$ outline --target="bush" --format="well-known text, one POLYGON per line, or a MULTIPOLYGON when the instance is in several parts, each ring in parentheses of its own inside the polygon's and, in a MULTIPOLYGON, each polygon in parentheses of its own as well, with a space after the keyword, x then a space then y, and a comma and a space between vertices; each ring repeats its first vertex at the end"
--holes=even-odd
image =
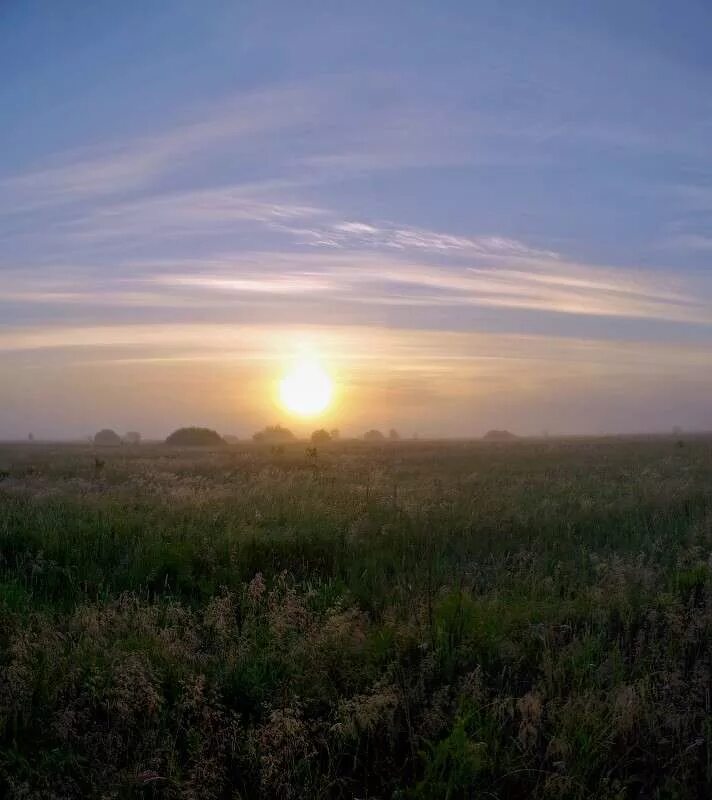
POLYGON ((495 430, 497 429, 488 431, 483 437, 483 440, 490 441, 514 441, 519 437, 507 430, 495 430))
POLYGON ((322 444, 329 443, 332 439, 331 435, 324 429, 320 429, 313 432, 311 436, 311 441, 315 444, 322 444))
POLYGON ((279 425, 265 427, 262 431, 253 434, 253 439, 255 442, 268 443, 272 444, 277 443, 286 443, 295 441, 297 439, 291 431, 279 425))
POLYGON ((177 446, 200 446, 204 447, 225 445, 225 441, 220 436, 217 432, 211 429, 199 427, 188 427, 186 428, 180 428, 167 437, 166 444, 177 446))
POLYGON ((101 429, 94 437, 94 444, 104 446, 120 446, 122 443, 120 436, 114 431, 110 429, 101 429))

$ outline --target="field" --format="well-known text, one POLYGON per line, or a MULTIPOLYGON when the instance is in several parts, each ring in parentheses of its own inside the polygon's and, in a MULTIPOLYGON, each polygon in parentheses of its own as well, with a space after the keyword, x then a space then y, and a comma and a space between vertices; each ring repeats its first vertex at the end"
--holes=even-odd
POLYGON ((410 798, 418 800, 472 798, 704 798, 712 794, 712 439, 657 439, 480 443, 333 444, 308 457, 302 443, 279 453, 249 443, 206 452, 147 446, 94 449, 87 446, 2 445, 0 458, 0 795, 9 798, 410 798))

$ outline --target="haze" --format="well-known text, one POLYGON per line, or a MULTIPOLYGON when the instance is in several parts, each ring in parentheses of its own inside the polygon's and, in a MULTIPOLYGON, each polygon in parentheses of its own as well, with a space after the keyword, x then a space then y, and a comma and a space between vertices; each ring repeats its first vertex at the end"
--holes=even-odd
POLYGON ((81 436, 106 426, 161 437, 182 424, 199 424, 241 435, 289 417, 276 405, 274 388, 290 362, 304 352, 316 353, 338 384, 336 400, 316 423, 356 433, 375 426, 434 436, 479 435, 492 427, 523 433, 590 433, 712 428, 712 51, 712 6, 688 1, 677 15, 668 4, 640 2, 591 4, 486 2, 314 4, 290 3, 2 3, 0 22, 0 438, 81 436))

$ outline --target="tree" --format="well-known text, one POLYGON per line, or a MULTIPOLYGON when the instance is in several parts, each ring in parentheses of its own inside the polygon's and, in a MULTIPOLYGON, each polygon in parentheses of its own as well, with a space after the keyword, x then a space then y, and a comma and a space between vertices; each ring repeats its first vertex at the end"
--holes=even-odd
POLYGON ((124 441, 128 444, 136 445, 140 444, 141 440, 141 434, 136 431, 128 431, 124 437, 124 441))
POLYGON ((383 435, 380 431, 375 429, 371 429, 364 434, 363 439, 369 442, 379 442, 383 441, 385 437, 383 435))
POLYGON ((393 428, 392 427, 389 431, 388 438, 392 441, 396 441, 400 440, 400 436, 397 430, 393 428))
POLYGON ((103 429, 95 434, 93 441, 95 445, 104 446, 119 446, 123 443, 120 437, 113 429, 103 429))
POLYGON ((197 446, 202 447, 223 446, 225 442, 219 434, 214 430, 202 427, 188 427, 178 429, 168 436, 166 440, 166 444, 176 446, 186 446, 190 447, 197 446))
POLYGON ((312 443, 317 444, 325 444, 331 441, 332 437, 329 432, 322 428, 314 431, 311 435, 311 439, 312 443))
POLYGON ((291 442, 297 440, 292 432, 278 424, 273 426, 266 426, 263 430, 256 433, 252 437, 255 442, 273 444, 279 444, 291 442))
POLYGON ((332 441, 336 441, 340 439, 340 433, 339 429, 334 428, 329 432, 332 441))

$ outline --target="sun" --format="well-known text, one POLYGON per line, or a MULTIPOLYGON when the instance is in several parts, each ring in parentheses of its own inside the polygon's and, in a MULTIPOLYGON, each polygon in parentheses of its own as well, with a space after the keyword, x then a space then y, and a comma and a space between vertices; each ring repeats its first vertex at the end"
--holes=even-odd
POLYGON ((312 359, 305 359, 297 362, 281 380, 279 386, 280 402, 285 409, 294 414, 305 417, 315 416, 326 410, 332 400, 333 390, 333 383, 330 377, 317 361, 312 359))

